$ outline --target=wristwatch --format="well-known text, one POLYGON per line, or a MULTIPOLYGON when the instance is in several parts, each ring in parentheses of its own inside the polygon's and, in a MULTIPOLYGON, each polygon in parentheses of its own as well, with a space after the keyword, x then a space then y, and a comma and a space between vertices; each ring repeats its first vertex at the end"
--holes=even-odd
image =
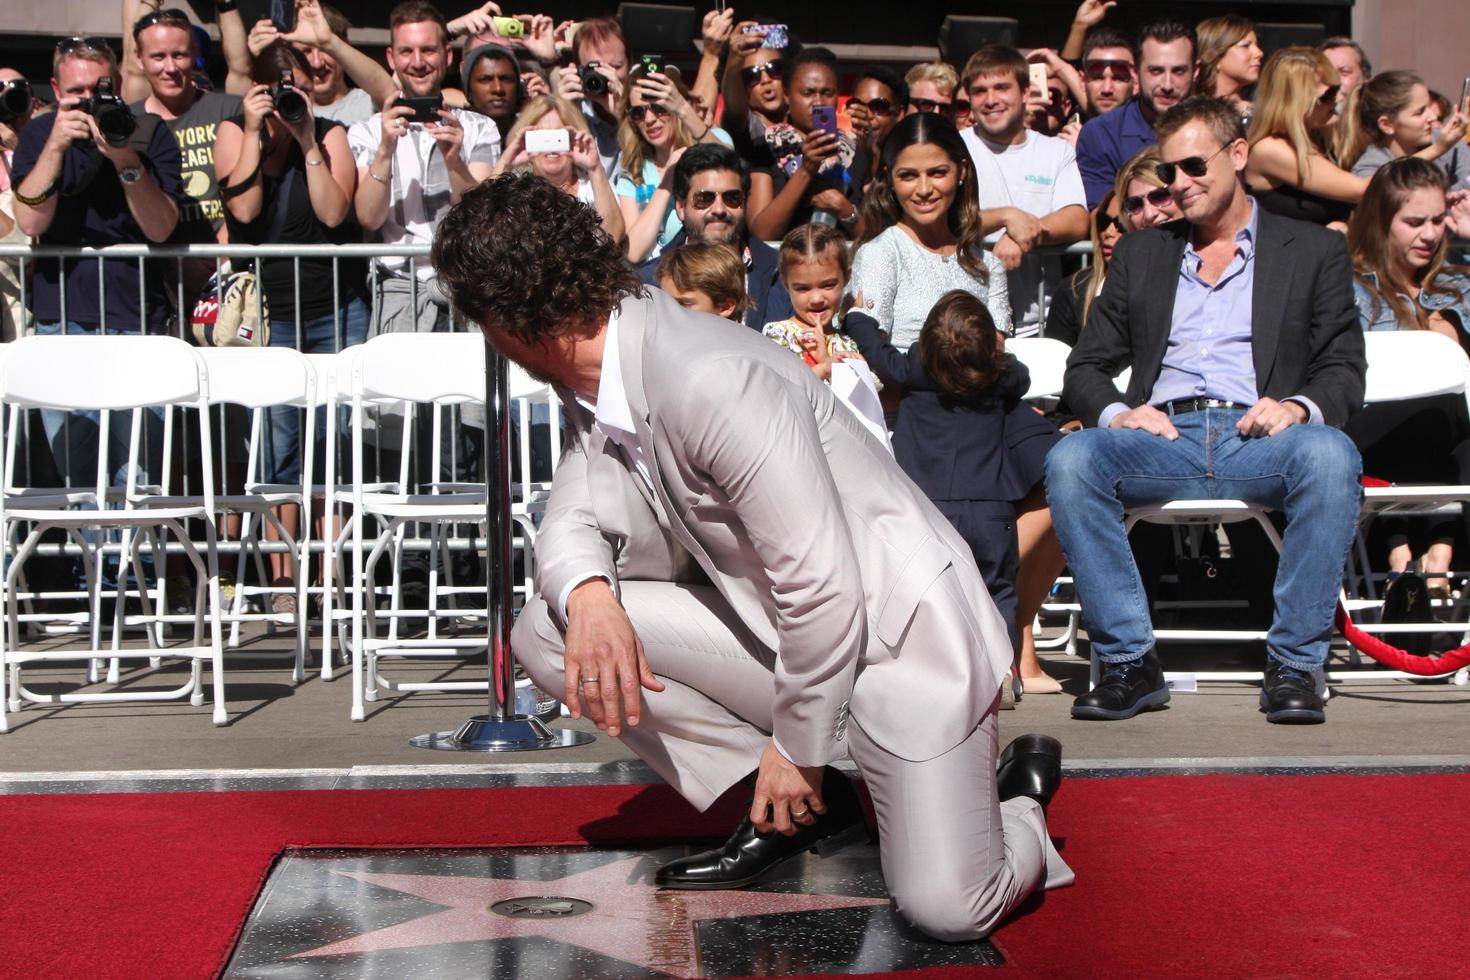
POLYGON ((137 183, 141 178, 143 174, 143 169, 139 166, 133 166, 124 168, 118 172, 119 180, 125 185, 131 185, 137 183))
POLYGON ((237 6, 236 0, 215 0, 214 6, 217 13, 229 12, 235 10, 237 6))

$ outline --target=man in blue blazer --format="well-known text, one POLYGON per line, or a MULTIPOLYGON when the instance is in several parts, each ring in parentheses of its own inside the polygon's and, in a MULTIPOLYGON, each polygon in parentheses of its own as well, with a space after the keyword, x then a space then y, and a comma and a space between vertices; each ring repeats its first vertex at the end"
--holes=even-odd
POLYGON ((1345 559, 1359 515, 1361 458, 1341 427, 1363 403, 1365 358, 1353 296, 1351 264, 1343 236, 1320 227, 1276 217, 1257 207, 1239 178, 1249 153, 1237 112, 1219 99, 1192 96, 1170 110, 1157 123, 1162 163, 1159 168, 1185 219, 1123 237, 1114 253, 1106 282, 1069 360, 1063 396, 1090 428, 1061 440, 1047 458, 1048 495, 1060 540, 1071 564, 1094 654, 1104 663, 1101 683, 1074 703, 1075 718, 1122 719, 1163 704, 1169 697, 1157 656, 1143 587, 1123 529, 1124 508, 1177 499, 1243 499, 1285 512, 1286 528, 1274 590, 1275 613, 1267 640, 1269 654, 1260 706, 1272 723, 1324 722, 1320 686, 1345 559), (1127 392, 1119 392, 1113 379, 1131 368, 1127 392))

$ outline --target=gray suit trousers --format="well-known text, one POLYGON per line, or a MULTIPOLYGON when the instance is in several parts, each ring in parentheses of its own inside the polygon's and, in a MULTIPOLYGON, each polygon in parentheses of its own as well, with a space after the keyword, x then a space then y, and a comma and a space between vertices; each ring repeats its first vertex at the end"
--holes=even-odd
MULTIPOLYGON (((1036 890, 1070 884, 1074 877, 1050 842, 1041 807, 1026 797, 999 804, 995 783, 997 716, 994 706, 964 743, 935 758, 916 763, 886 752, 863 732, 858 718, 848 726, 850 755, 866 781, 877 815, 883 876, 899 912, 917 928, 943 941, 962 941, 983 938, 1013 909, 1036 890)), ((625 726, 619 738, 695 807, 705 809, 740 778, 755 770, 772 731, 774 655, 754 641, 715 588, 660 582, 623 581, 620 599, 644 646, 651 668, 667 686, 664 692, 643 691, 645 709, 639 726, 625 726)), ((563 631, 540 596, 528 603, 515 625, 512 644, 516 656, 539 687, 556 694, 564 690, 563 631)), ((909 629, 955 629, 955 624, 924 624, 922 610, 909 629)), ((915 724, 921 724, 922 705, 915 705, 915 724)))

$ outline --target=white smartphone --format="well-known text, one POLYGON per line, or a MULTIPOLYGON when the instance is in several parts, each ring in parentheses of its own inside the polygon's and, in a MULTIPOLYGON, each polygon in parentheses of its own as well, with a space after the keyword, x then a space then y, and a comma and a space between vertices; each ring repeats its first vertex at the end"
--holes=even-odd
POLYGON ((524 135, 524 144, 527 153, 532 154, 564 153, 569 151, 570 142, 567 130, 563 129, 532 129, 526 131, 524 135))
POLYGON ((1038 97, 1046 98, 1048 94, 1048 78, 1046 65, 1038 63, 1032 63, 1028 65, 1030 85, 1033 91, 1038 97))

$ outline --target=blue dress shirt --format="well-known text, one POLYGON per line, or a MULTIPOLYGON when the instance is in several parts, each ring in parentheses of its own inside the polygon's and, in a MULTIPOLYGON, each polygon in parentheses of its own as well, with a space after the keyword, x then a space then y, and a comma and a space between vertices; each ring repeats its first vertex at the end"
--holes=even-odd
POLYGON ((1088 210, 1095 209, 1109 190, 1113 189, 1118 171, 1137 152, 1157 142, 1153 128, 1142 116, 1140 99, 1134 98, 1124 105, 1090 120, 1083 126, 1076 144, 1077 163, 1084 185, 1088 210))

